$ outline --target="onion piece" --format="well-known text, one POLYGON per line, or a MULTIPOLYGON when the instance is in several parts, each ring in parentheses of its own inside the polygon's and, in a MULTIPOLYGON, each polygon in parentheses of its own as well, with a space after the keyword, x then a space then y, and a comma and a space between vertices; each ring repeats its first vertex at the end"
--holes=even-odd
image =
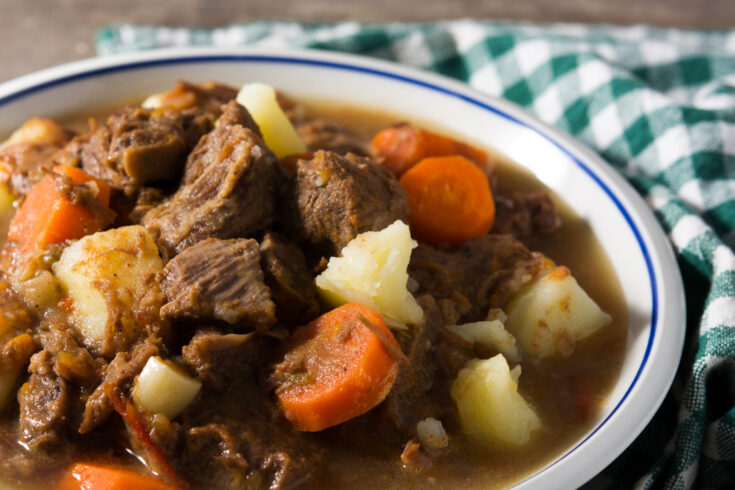
POLYGON ((422 446, 428 450, 445 448, 448 444, 449 438, 443 426, 442 421, 429 417, 422 420, 417 423, 417 435, 422 446))

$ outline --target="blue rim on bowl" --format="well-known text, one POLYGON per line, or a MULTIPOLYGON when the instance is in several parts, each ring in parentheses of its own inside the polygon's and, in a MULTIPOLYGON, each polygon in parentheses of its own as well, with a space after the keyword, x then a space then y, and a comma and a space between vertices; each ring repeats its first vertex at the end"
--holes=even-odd
MULTIPOLYGON (((433 91, 489 112, 540 136, 569 158, 612 202, 627 224, 636 241, 646 267, 651 296, 650 321, 645 349, 634 376, 622 395, 605 417, 578 442, 555 460, 518 484, 520 486, 534 486, 552 469, 577 452, 601 430, 629 399, 630 395, 649 366, 649 361, 661 324, 661 289, 666 288, 672 297, 670 303, 681 305, 678 313, 682 323, 684 316, 683 289, 671 248, 652 215, 643 202, 627 184, 611 170, 603 170, 604 163, 598 157, 563 133, 535 120, 521 109, 505 101, 496 100, 475 92, 458 82, 383 61, 370 60, 352 55, 307 51, 264 52, 260 50, 230 50, 226 53, 205 49, 194 49, 186 51, 174 50, 113 56, 108 58, 88 60, 58 67, 0 84, 0 111, 11 103, 58 86, 109 74, 174 65, 186 65, 207 63, 264 64, 280 64, 310 66, 321 69, 350 71, 373 77, 379 77, 433 91), (657 273, 650 247, 655 247, 660 265, 657 273), (617 194, 610 185, 611 180, 617 188, 617 194)), ((681 322, 677 336, 669 341, 677 359, 652 398, 650 405, 632 430, 618 441, 614 453, 597 461, 592 473, 588 470, 581 476, 564 481, 571 485, 580 485, 611 462, 637 435, 651 418, 663 399, 672 381, 683 344, 684 328, 681 322)))

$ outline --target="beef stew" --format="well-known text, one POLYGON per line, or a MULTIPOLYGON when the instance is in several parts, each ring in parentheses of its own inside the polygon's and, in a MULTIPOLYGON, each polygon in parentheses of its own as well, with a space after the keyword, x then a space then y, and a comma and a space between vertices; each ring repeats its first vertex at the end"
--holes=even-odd
MULTIPOLYGON (((25 140, 20 130, 0 150, 0 162, 14 160, 0 172, 5 191, 22 209, 33 204, 31 192, 51 176, 49 208, 25 213, 43 225, 21 227, 13 208, 5 210, 13 221, 2 254, 3 277, 0 376, 0 482, 25 488, 62 486, 96 469, 152 478, 172 487, 213 488, 482 488, 513 484, 555 458, 592 426, 623 361, 627 314, 615 275, 590 230, 538 181, 488 149, 419 127, 420 120, 394 126, 400 119, 355 108, 278 97, 280 109, 305 147, 280 158, 267 144, 273 127, 235 100, 237 90, 217 84, 180 84, 172 91, 115 111, 106 121, 72 135, 37 142, 25 140), (460 154, 482 171, 493 200, 493 227, 455 245, 413 238, 411 199, 373 136, 399 126, 403 145, 413 136, 434 152, 402 166, 410 170, 425 159, 460 154), (24 154, 17 145, 44 144, 43 156, 24 154), (361 385, 370 396, 338 394, 361 385), (306 413, 320 415, 317 426, 303 423, 306 413), (536 314, 559 304, 562 313, 536 314), (370 385, 358 384, 367 371, 370 385)), ((48 134, 59 134, 58 123, 35 119, 48 134)))

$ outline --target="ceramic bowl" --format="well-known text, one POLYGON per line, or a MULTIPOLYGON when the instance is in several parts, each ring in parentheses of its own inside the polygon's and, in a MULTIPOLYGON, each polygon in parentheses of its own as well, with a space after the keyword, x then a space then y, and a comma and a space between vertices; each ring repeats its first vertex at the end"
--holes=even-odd
POLYGON ((271 84, 294 96, 348 103, 397 114, 406 114, 476 142, 485 142, 529 170, 559 195, 590 225, 611 261, 621 283, 629 311, 629 330, 625 360, 618 380, 592 429, 551 463, 517 484, 517 488, 574 488, 586 482, 616 458, 646 426, 667 393, 680 359, 685 329, 684 298, 680 275, 670 244, 644 201, 608 164, 571 137, 538 121, 514 104, 482 94, 461 83, 394 64, 353 56, 313 51, 213 50, 192 49, 125 55, 87 60, 38 72, 0 85, 0 135, 7 134, 33 114, 65 119, 90 107, 110 106, 110 102, 131 100, 169 88, 176 79, 195 81, 215 80, 238 85, 250 80, 271 84))

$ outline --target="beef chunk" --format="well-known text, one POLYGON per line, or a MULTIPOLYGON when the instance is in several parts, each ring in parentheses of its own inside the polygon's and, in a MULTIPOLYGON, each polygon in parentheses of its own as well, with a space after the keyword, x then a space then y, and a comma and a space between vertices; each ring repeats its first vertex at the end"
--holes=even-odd
POLYGON ((164 269, 163 289, 168 301, 160 310, 163 319, 193 319, 220 320, 232 325, 241 323, 264 331, 275 323, 275 306, 270 297, 270 291, 264 283, 258 243, 252 239, 221 240, 210 238, 188 248, 168 262, 164 269))
POLYGON ((261 263, 265 276, 265 282, 271 289, 273 300, 276 306, 276 316, 281 323, 292 324, 306 324, 320 313, 320 308, 313 276, 309 270, 302 250, 275 232, 267 232, 260 244, 261 263))
POLYGON ((104 370, 102 381, 87 400, 84 409, 83 417, 79 429, 79 433, 87 433, 107 420, 113 409, 111 402, 105 392, 114 387, 118 387, 125 393, 130 386, 135 376, 141 372, 149 358, 159 353, 160 347, 160 339, 154 338, 149 338, 133 346, 130 352, 119 352, 104 370))
POLYGON ((351 133, 339 123, 333 120, 321 117, 303 121, 295 126, 298 135, 310 150, 328 150, 340 154, 353 153, 359 155, 368 155, 369 151, 366 142, 351 133))
POLYGON ((180 471, 195 485, 228 489, 264 488, 277 489, 293 487, 307 480, 319 465, 320 452, 296 433, 290 430, 287 425, 251 417, 234 419, 227 418, 197 426, 185 428, 180 445, 180 471))
POLYGON ((55 446, 61 442, 61 438, 70 399, 69 386, 61 377, 51 375, 32 374, 27 382, 18 390, 18 400, 20 408, 19 427, 19 439, 31 448, 47 449, 51 446, 55 446))
POLYGON ((157 95, 152 98, 151 103, 156 106, 169 107, 180 110, 196 107, 209 114, 215 117, 219 117, 221 113, 221 106, 234 99, 237 95, 237 89, 226 85, 215 82, 205 82, 201 84, 194 84, 183 81, 178 81, 175 87, 171 91, 157 95))
POLYGON ((131 193, 136 186, 151 183, 172 183, 179 178, 189 150, 196 144, 200 137, 213 127, 213 118, 196 108, 179 111, 169 108, 151 110, 128 106, 108 117, 107 125, 93 125, 87 134, 74 138, 64 149, 59 158, 62 163, 75 164, 80 162, 84 170, 96 177, 106 180, 113 187, 131 193))
POLYGON ((13 193, 17 195, 25 195, 35 183, 39 181, 54 165, 54 157, 59 149, 70 140, 71 134, 55 121, 48 119, 34 117, 23 124, 19 129, 15 131, 0 150, 0 181, 8 185, 13 193))
POLYGON ((413 251, 409 268, 409 275, 419 283, 418 293, 429 293, 443 304, 442 310, 450 310, 449 304, 455 303, 459 318, 445 318, 447 324, 451 320, 464 322, 484 320, 489 308, 502 308, 512 294, 534 278, 551 269, 553 265, 549 259, 537 252, 531 252, 510 235, 496 235, 492 234, 470 239, 459 247, 446 251, 442 251, 422 243, 413 251))
POLYGON ((538 192, 529 194, 515 193, 511 199, 496 196, 496 218, 494 223, 493 232, 500 234, 507 233, 519 238, 526 237, 536 233, 549 234, 557 230, 561 226, 561 221, 557 213, 555 205, 548 193, 544 192, 538 192))
POLYGON ((268 346, 263 338, 254 333, 242 334, 223 334, 214 330, 200 330, 194 336, 190 342, 182 348, 182 353, 185 363, 189 365, 206 387, 221 390, 241 379, 250 375, 253 371, 263 360, 268 350, 268 346))
POLYGON ((270 225, 274 218, 274 206, 276 189, 280 182, 281 170, 279 163, 252 127, 254 123, 245 109, 233 102, 225 107, 217 128, 205 136, 189 155, 182 184, 173 196, 148 212, 143 218, 143 223, 158 239, 159 246, 170 256, 208 237, 222 238, 247 237, 259 232, 270 225))
POLYGON ((69 382, 81 385, 94 382, 97 378, 97 371, 104 366, 105 362, 100 359, 95 359, 85 347, 80 346, 70 333, 70 329, 64 325, 52 324, 48 329, 40 333, 41 344, 44 350, 33 356, 30 367, 31 372, 47 375, 54 374, 69 382))
POLYGON ((315 117, 309 113, 305 106, 281 93, 276 93, 279 104, 295 128, 301 139, 310 150, 329 150, 339 154, 354 153, 360 155, 368 155, 369 152, 366 141, 351 133, 339 122, 326 117, 315 117))
POLYGON ((350 154, 342 156, 330 151, 317 151, 310 160, 298 160, 296 174, 293 184, 293 203, 286 221, 302 238, 310 242, 328 244, 334 253, 338 253, 349 241, 362 232, 382 229, 398 219, 406 221, 408 214, 408 198, 393 174, 370 158, 350 154))
POLYGON ((35 183, 39 181, 54 165, 53 157, 60 147, 47 143, 18 143, 0 149, 0 182, 7 184, 16 195, 25 195, 35 183))
POLYGON ((412 325, 405 330, 396 331, 396 338, 409 361, 401 368, 391 391, 380 408, 381 415, 393 430, 406 434, 415 434, 416 424, 425 417, 431 416, 436 418, 444 411, 437 403, 436 397, 429 396, 439 371, 434 358, 434 351, 442 332, 443 322, 441 314, 432 297, 425 295, 417 299, 424 312, 424 324, 412 325))

